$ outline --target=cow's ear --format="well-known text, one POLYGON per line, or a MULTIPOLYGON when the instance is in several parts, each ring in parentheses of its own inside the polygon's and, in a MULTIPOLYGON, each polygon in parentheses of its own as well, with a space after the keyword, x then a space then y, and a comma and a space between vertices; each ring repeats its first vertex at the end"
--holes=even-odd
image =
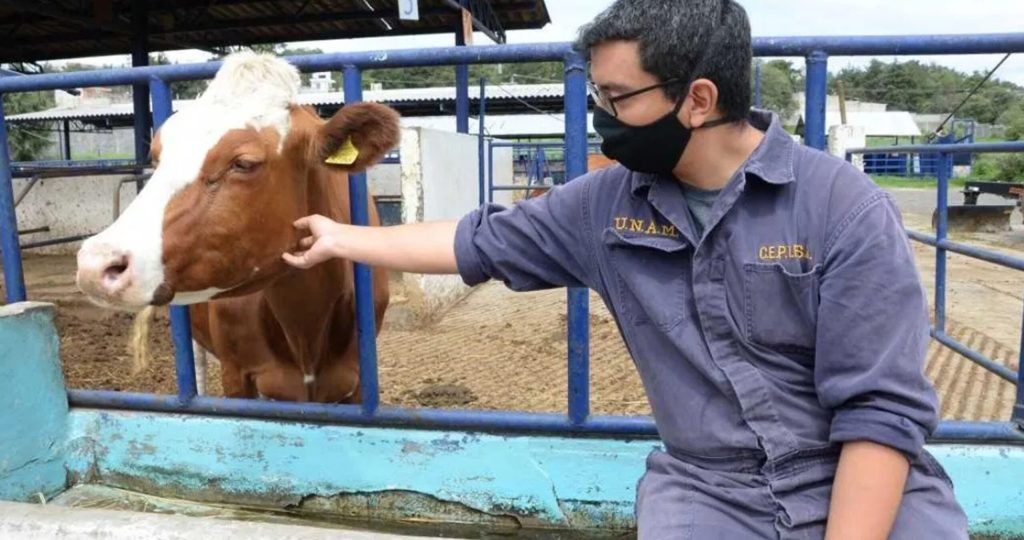
POLYGON ((390 107, 375 103, 361 102, 344 106, 318 130, 314 144, 314 158, 330 166, 336 166, 352 172, 362 171, 380 161, 386 153, 398 146, 400 134, 398 113, 390 107))

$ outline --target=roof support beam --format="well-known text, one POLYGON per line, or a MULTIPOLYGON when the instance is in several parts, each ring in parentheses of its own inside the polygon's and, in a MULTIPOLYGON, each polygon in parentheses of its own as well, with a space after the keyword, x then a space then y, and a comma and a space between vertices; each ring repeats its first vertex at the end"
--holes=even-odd
MULTIPOLYGON (((451 7, 458 10, 467 9, 472 14, 473 20, 473 27, 478 31, 483 33, 496 43, 502 44, 506 42, 506 37, 505 32, 496 14, 490 4, 489 0, 445 0, 445 3, 451 7)), ((515 7, 509 6, 510 10, 515 7)))

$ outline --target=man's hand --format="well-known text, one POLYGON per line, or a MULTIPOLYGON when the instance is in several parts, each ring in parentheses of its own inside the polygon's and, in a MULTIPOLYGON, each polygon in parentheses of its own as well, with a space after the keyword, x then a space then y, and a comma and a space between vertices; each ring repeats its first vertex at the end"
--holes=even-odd
POLYGON ((825 540, 872 539, 883 540, 888 537, 901 503, 910 463, 901 452, 873 442, 863 441, 844 442, 833 487, 825 540))
POLYGON ((311 215, 298 220, 293 224, 298 230, 308 232, 308 236, 303 237, 299 243, 299 251, 293 254, 284 252, 283 258, 286 263, 299 268, 306 269, 333 258, 340 256, 338 238, 343 232, 343 226, 321 215, 311 215))
POLYGON ((454 249, 454 241, 457 222, 453 221, 428 222, 391 226, 358 226, 338 223, 317 214, 298 219, 293 225, 304 234, 295 253, 285 253, 281 256, 287 264, 303 269, 312 267, 334 257, 405 272, 428 274, 454 274, 458 272, 454 249))

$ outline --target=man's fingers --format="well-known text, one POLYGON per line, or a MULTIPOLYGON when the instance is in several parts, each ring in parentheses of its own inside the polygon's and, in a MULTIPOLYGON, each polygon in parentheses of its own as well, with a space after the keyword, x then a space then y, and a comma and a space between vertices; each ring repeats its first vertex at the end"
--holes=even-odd
POLYGON ((305 269, 311 266, 310 262, 306 259, 306 250, 295 254, 287 253, 288 252, 282 254, 283 260, 288 264, 296 267, 305 269))
POLYGON ((301 239, 299 243, 299 247, 303 249, 307 249, 311 247, 315 242, 315 238, 311 236, 307 237, 301 239))
POLYGON ((312 216, 307 216, 297 220, 293 222, 293 226, 298 229, 309 230, 312 216))

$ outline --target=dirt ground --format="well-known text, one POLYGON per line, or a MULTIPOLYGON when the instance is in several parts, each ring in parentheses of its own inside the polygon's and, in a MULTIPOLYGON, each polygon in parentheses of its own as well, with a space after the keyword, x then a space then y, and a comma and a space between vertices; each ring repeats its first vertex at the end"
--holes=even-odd
MULTIPOLYGON (((479 288, 430 327, 410 329, 386 321, 378 343, 382 403, 393 405, 564 412, 567 398, 565 290, 513 294, 495 282, 479 288)), ((30 299, 55 303, 64 371, 69 387, 165 393, 175 392, 174 364, 166 311, 160 312, 150 338, 156 362, 145 373, 132 377, 127 347, 132 315, 105 311, 86 302, 73 285, 74 263, 73 257, 29 256, 25 259, 26 279, 30 299)), ((1012 368, 1017 369, 1024 287, 1024 274, 957 255, 948 256, 947 333, 1012 368)), ((942 395, 942 417, 949 419, 1008 420, 1014 398, 1014 387, 933 341, 927 371, 942 395)), ((591 297, 591 401, 595 414, 648 414, 650 410, 632 363, 609 314, 596 296, 591 297)), ((920 210, 934 194, 926 191, 900 190, 895 192, 909 227, 927 232, 930 216, 920 210)), ((1024 244, 1024 230, 1016 213, 1014 231, 1008 233, 963 235, 954 239, 986 245, 1019 255, 1024 244)), ((931 295, 936 257, 932 248, 915 243, 919 269, 931 295)), ((211 368, 210 392, 219 395, 219 374, 211 368)), ((397 282, 394 297, 400 305, 402 294, 397 282)))

